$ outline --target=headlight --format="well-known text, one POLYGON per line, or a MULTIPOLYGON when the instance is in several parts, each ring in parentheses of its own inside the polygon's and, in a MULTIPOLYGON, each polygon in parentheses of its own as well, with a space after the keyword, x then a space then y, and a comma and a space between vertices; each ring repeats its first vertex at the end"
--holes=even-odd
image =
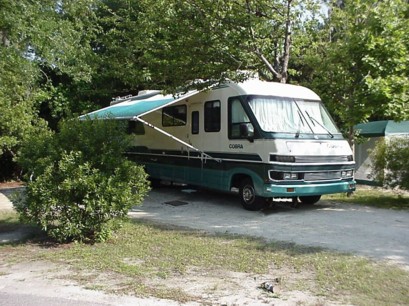
POLYGON ((299 178, 299 177, 298 173, 284 172, 273 171, 269 171, 269 178, 272 180, 280 181, 283 180, 298 180, 299 178))
POLYGON ((283 175, 283 179, 286 180, 297 180, 298 178, 298 174, 296 173, 284 173, 283 175))
POLYGON ((344 178, 352 178, 353 176, 353 170, 344 170, 342 171, 341 172, 341 177, 344 178))

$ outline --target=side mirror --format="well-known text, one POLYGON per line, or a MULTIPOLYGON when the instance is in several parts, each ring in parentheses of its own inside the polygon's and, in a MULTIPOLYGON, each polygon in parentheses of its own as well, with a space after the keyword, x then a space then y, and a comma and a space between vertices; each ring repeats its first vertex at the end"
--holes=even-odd
POLYGON ((240 135, 242 138, 246 138, 251 142, 255 141, 254 140, 254 131, 252 125, 249 123, 241 123, 240 126, 240 135), (250 129, 249 130, 249 125, 252 128, 250 129))
POLYGON ((243 137, 248 137, 249 131, 248 127, 246 123, 241 123, 240 126, 240 136, 243 137))

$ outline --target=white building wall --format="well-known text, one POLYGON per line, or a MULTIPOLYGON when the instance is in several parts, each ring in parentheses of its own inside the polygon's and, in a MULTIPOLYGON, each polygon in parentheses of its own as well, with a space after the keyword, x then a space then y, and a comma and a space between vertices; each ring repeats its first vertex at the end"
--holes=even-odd
POLYGON ((365 181, 373 181, 373 177, 372 177, 370 151, 375 148, 376 142, 385 137, 371 137, 373 138, 368 138, 365 142, 355 145, 355 156, 356 168, 355 179, 365 181))

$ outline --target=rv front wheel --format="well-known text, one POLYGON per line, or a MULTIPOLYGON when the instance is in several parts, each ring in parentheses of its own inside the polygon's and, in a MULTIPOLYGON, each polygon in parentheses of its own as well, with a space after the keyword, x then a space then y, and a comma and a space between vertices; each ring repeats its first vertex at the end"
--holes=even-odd
POLYGON ((322 195, 317 195, 315 196, 303 196, 299 197, 299 199, 302 204, 311 205, 315 204, 316 203, 320 200, 321 196, 322 195))
POLYGON ((240 187, 239 191, 241 202, 243 206, 246 210, 253 211, 257 211, 265 207, 265 201, 261 198, 257 196, 256 195, 254 187, 251 179, 245 179, 242 183, 240 187))

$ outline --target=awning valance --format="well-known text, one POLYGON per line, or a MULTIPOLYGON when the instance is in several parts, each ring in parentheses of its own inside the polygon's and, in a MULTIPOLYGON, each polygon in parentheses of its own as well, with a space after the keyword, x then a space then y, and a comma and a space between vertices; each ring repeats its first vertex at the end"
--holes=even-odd
POLYGON ((192 91, 185 94, 178 96, 157 94, 157 95, 144 99, 139 99, 138 96, 130 98, 124 101, 104 108, 84 115, 80 116, 80 119, 84 119, 88 117, 91 119, 107 119, 128 120, 135 119, 139 117, 172 104, 176 103, 193 95, 198 93, 198 91, 192 91))

